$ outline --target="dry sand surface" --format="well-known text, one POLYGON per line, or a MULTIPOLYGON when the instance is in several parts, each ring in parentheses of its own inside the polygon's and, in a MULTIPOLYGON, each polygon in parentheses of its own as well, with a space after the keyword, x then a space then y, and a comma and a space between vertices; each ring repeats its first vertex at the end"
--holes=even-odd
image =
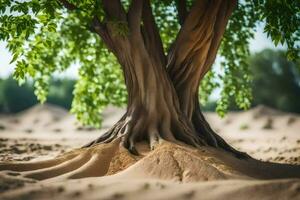
POLYGON ((0 177, 0 199, 127 199, 251 199, 300 199, 300 116, 293 114, 280 112, 263 106, 259 106, 246 112, 231 112, 224 119, 220 119, 215 113, 206 113, 207 118, 213 128, 233 146, 248 153, 256 159, 240 160, 222 151, 206 147, 197 150, 186 145, 180 145, 164 142, 156 147, 154 151, 149 151, 147 144, 140 144, 138 148, 141 156, 133 156, 119 146, 117 141, 111 144, 99 145, 89 149, 76 149, 103 133, 119 119, 124 110, 110 107, 103 113, 104 120, 103 129, 97 130, 80 126, 68 112, 60 108, 50 105, 38 105, 24 112, 11 116, 0 116, 0 177), (282 163, 273 164, 268 162, 282 163))

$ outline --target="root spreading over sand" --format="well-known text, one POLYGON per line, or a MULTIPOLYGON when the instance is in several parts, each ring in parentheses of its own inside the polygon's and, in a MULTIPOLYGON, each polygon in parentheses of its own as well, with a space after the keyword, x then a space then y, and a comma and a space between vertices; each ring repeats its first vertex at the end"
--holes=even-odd
MULTIPOLYGON (((273 182, 266 182, 258 181, 258 179, 289 178, 300 178, 300 166, 266 163, 251 158, 246 160, 240 160, 234 157, 230 154, 216 149, 206 147, 200 150, 186 145, 179 145, 167 142, 158 145, 156 149, 152 151, 148 150, 145 144, 138 145, 142 156, 133 156, 125 149, 120 146, 118 141, 107 144, 101 144, 88 148, 75 150, 51 160, 26 163, 4 163, 0 164, 0 169, 6 174, 2 184, 2 190, 12 189, 19 186, 9 186, 12 181, 18 183, 22 186, 28 183, 32 183, 36 180, 42 181, 27 189, 21 189, 18 194, 9 192, 4 193, 3 197, 6 199, 22 198, 27 195, 32 199, 42 197, 31 192, 33 188, 38 187, 45 196, 49 195, 46 191, 52 190, 55 185, 60 182, 66 182, 72 189, 73 187, 82 188, 77 186, 78 182, 70 180, 77 179, 86 184, 91 181, 95 182, 97 178, 87 179, 90 177, 100 177, 99 182, 108 180, 120 184, 124 184, 126 180, 137 187, 148 188, 146 184, 158 180, 157 184, 161 184, 162 189, 167 186, 176 188, 179 187, 176 183, 193 183, 190 188, 183 186, 184 190, 190 191, 185 193, 186 197, 194 196, 195 191, 190 189, 197 185, 202 189, 215 185, 221 186, 215 183, 211 185, 199 184, 199 182, 204 181, 238 180, 242 183, 241 190, 249 191, 262 185, 266 188, 273 188, 279 186, 281 181, 273 182), (14 175, 11 171, 18 171, 14 175), (47 185, 47 187, 41 187, 41 185, 47 185), (10 173, 15 179, 11 178, 10 173)), ((287 187, 294 192, 300 190, 300 182, 290 180, 285 183, 291 184, 279 189, 281 190, 287 187)), ((231 188, 224 189, 234 196, 237 195, 231 193, 237 189, 231 188)), ((234 181, 229 182, 236 186, 234 181)), ((121 186, 126 188, 129 186, 121 186)), ((224 192, 223 188, 220 192, 224 192)))
MULTIPOLYGON (((140 143, 136 146, 141 155, 134 156, 121 146, 120 141, 116 140, 112 143, 96 145, 92 147, 72 150, 66 153, 59 153, 54 159, 48 159, 17 162, 8 161, 0 163, 0 199, 84 199, 192 199, 300 199, 300 166, 298 165, 263 162, 255 159, 237 159, 229 153, 214 148, 204 147, 199 149, 183 144, 176 144, 164 141, 151 151, 146 143, 140 143)), ((236 139, 233 143, 241 144, 251 149, 256 141, 258 146, 267 146, 265 141, 272 141, 267 134, 273 133, 273 140, 277 137, 280 144, 274 143, 271 149, 261 150, 256 155, 275 155, 281 152, 277 149, 281 144, 282 150, 282 155, 290 154, 294 156, 298 151, 297 142, 300 137, 289 133, 283 136, 276 132, 278 123, 286 124, 286 126, 294 128, 299 125, 298 118, 294 116, 292 124, 288 116, 278 115, 272 111, 272 117, 275 122, 272 129, 265 129, 261 128, 270 116, 269 113, 264 120, 259 119, 260 124, 250 123, 250 119, 257 120, 257 115, 262 118, 266 112, 261 107, 245 113, 230 114, 228 119, 224 122, 215 121, 219 127, 224 126, 224 130, 239 130, 239 124, 248 123, 248 129, 242 132, 244 139, 236 139), (292 144, 291 141, 295 142, 295 146, 290 149, 284 148, 288 144, 292 144), (254 130, 258 133, 254 136, 247 133, 254 130), (230 121, 238 121, 235 129, 230 121)), ((0 143, 4 153, 11 150, 5 148, 13 140, 4 138, 0 143)), ((52 148, 41 148, 42 152, 47 151, 52 152, 58 141, 54 141, 54 145, 48 145, 52 148)), ((19 142, 14 148, 24 147, 19 142)), ((22 152, 17 155, 26 155, 26 151, 22 152)), ((78 145, 74 142, 70 148, 78 145)), ((35 146, 31 140, 30 147, 35 146)), ((34 131, 33 136, 38 131, 34 131)), ((66 147, 61 146, 57 149, 66 147)), ((85 143, 87 139, 81 142, 85 143)))

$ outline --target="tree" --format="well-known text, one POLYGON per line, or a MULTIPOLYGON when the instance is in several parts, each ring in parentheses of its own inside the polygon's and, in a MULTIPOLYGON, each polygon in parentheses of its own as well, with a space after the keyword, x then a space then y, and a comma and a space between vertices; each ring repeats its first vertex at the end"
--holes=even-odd
POLYGON ((284 55, 284 51, 274 51, 267 49, 252 56, 251 56, 249 65, 251 66, 251 72, 256 75, 253 78, 253 104, 256 105, 262 104, 278 109, 289 112, 293 112, 300 113, 300 106, 298 102, 300 98, 300 70, 299 65, 295 62, 288 61, 284 55))
POLYGON ((14 76, 19 80, 24 80, 29 75, 36 80, 36 92, 40 100, 44 101, 46 96, 49 76, 54 72, 64 70, 73 63, 80 63, 82 67, 79 72, 80 78, 76 86, 73 110, 84 123, 96 124, 100 121, 99 112, 108 103, 119 105, 125 102, 125 90, 119 79, 122 73, 115 67, 117 62, 122 68, 127 94, 127 110, 123 117, 106 133, 84 147, 89 147, 99 143, 109 143, 120 139, 123 146, 134 154, 138 154, 135 146, 138 141, 147 140, 151 149, 164 140, 176 143, 180 141, 195 147, 211 146, 227 150, 239 157, 249 157, 234 149, 212 130, 202 114, 199 104, 198 89, 201 81, 202 85, 200 92, 202 98, 216 85, 213 81, 214 73, 210 71, 220 46, 220 53, 224 58, 224 67, 222 99, 218 106, 219 113, 224 114, 229 97, 235 95, 237 104, 242 108, 247 108, 250 104, 250 91, 248 87, 250 79, 245 59, 249 53, 248 46, 249 39, 253 36, 253 30, 260 21, 266 21, 265 30, 274 42, 288 45, 288 58, 297 58, 299 51, 298 42, 300 37, 299 20, 299 1, 242 1, 237 5, 237 0, 198 0, 194 1, 184 0, 171 1, 141 0, 122 1, 118 0, 86 1, 64 0, 41 1, 33 0, 24 2, 1 0, 1 39, 8 41, 8 49, 14 53, 13 61, 18 61, 14 76))
POLYGON ((69 109, 71 108, 72 100, 73 96, 72 94, 74 87, 75 81, 71 79, 54 79, 50 81, 50 85, 48 97, 47 98, 47 102, 51 104, 58 105, 64 108, 69 109))
MULTIPOLYGON (((0 113, 13 113, 20 112, 38 103, 35 95, 34 94, 34 90, 33 85, 31 81, 20 86, 17 83, 11 76, 5 79, 0 79, 0 113)), ((70 109, 72 101, 73 95, 72 97, 72 92, 74 87, 75 81, 70 79, 66 79, 62 80, 58 79, 51 79, 50 84, 49 93, 46 102, 51 104, 58 105, 67 109, 70 109)))
POLYGON ((10 77, 5 80, 2 80, 0 84, 0 97, 1 95, 0 101, 2 105, 2 112, 9 112, 13 113, 15 112, 19 112, 34 105, 38 102, 33 94, 33 89, 30 84, 25 84, 20 87, 12 77, 10 77))

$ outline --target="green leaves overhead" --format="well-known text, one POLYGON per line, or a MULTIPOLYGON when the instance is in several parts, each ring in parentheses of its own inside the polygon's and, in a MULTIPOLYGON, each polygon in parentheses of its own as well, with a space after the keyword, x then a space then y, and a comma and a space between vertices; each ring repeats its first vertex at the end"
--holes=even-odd
POLYGON ((221 97, 217 104, 216 110, 220 116, 224 116, 228 109, 231 97, 235 100, 235 104, 242 109, 246 109, 250 107, 252 98, 251 93, 250 85, 251 81, 251 76, 250 72, 248 68, 247 59, 250 53, 249 48, 249 40, 254 37, 254 33, 256 25, 256 23, 259 19, 255 12, 255 8, 253 2, 246 2, 243 4, 239 4, 237 9, 234 11, 230 20, 223 38, 219 53, 222 58, 221 67, 222 65, 222 73, 218 76, 222 82, 222 86, 221 97))
POLYGON ((251 78, 252 75, 248 66, 247 60, 249 56, 249 40, 253 38, 257 24, 263 22, 265 25, 264 31, 271 39, 275 45, 281 44, 286 46, 288 51, 287 55, 289 59, 294 60, 298 59, 300 55, 299 47, 300 43, 300 2, 291 0, 248 0, 239 3, 238 8, 236 9, 231 17, 224 36, 219 53, 223 60, 221 64, 223 68, 220 77, 222 88, 221 96, 217 106, 217 111, 222 117, 226 112, 230 103, 229 100, 233 97, 237 106, 242 109, 246 109, 250 107, 252 98, 252 92, 250 88, 251 78))
POLYGON ((175 39, 180 27, 177 16, 177 13, 175 1, 169 0, 162 1, 156 0, 152 2, 152 7, 157 26, 159 29, 161 38, 163 42, 163 46, 165 50, 166 51, 167 51, 172 43, 175 39))
MULTIPOLYGON (((74 93, 74 98, 72 110, 83 123, 98 126, 101 119, 99 114, 107 104, 122 105, 126 103, 126 92, 120 68, 114 56, 109 53, 97 34, 90 33, 89 29, 92 18, 96 15, 100 20, 113 28, 118 35, 125 35, 130 34, 126 23, 117 21, 108 21, 105 17, 101 0, 69 0, 65 2, 75 5, 75 9, 67 10, 59 0, 0 0, 0 41, 7 41, 7 47, 13 55, 11 62, 16 64, 14 75, 20 84, 30 78, 35 81, 36 95, 41 102, 45 101, 48 92, 50 77, 55 73, 59 73, 74 65, 80 66, 79 77, 74 93)), ((249 54, 249 41, 253 36, 257 24, 263 22, 266 34, 277 44, 283 44, 287 46, 289 59, 295 59, 299 58, 300 24, 300 4, 298 0, 245 0, 239 2, 238 7, 231 18, 222 42, 219 53, 222 61, 222 72, 217 74, 213 69, 202 82, 200 94, 202 102, 206 100, 215 87, 222 87, 221 98, 217 109, 220 114, 224 115, 228 106, 229 99, 233 96, 238 107, 245 109, 249 107, 251 100, 251 92, 249 88, 251 77, 246 60, 249 54), (222 80, 220 85, 217 81, 222 80)), ((166 52, 174 40, 180 28, 178 20, 175 0, 151 0, 151 4, 155 18, 163 43, 166 52)), ((123 4, 127 10, 130 0, 122 0, 123 4)), ((189 9, 192 4, 193 0, 186 1, 189 9)))
POLYGON ((255 1, 255 8, 258 12, 260 16, 260 20, 265 21, 266 25, 265 26, 264 31, 272 40, 276 46, 279 44, 285 44, 288 50, 287 55, 290 60, 294 60, 299 58, 300 50, 299 51, 300 45, 299 43, 300 39, 300 0, 266 0, 264 1, 255 1))
POLYGON ((79 71, 79 79, 75 86, 73 103, 72 104, 72 111, 83 124, 88 125, 92 125, 96 127, 100 126, 102 121, 101 114, 104 108, 109 104, 117 106, 124 106, 127 101, 127 95, 125 86, 121 70, 115 58, 105 48, 101 48, 101 57, 96 57, 89 62, 89 58, 80 61, 83 64, 79 71), (101 63, 100 65, 96 63, 101 63))
MULTIPOLYGON (((92 17, 85 12, 74 11, 69 13, 56 1, 41 1, 36 4, 31 4, 27 3, 20 3, 12 4, 10 1, 6 3, 6 10, 1 14, 0 28, 5 31, 1 33, 0 39, 8 42, 7 47, 13 55, 12 62, 16 63, 14 78, 18 80, 20 84, 24 83, 29 77, 34 80, 35 93, 40 102, 45 102, 50 86, 49 84, 50 78, 53 74, 63 72, 71 66, 76 65, 80 65, 79 78, 74 93, 73 108, 72 110, 83 123, 98 126, 100 125, 100 114, 103 108, 110 104, 120 106, 126 103, 126 92, 120 68, 115 59, 105 48, 97 35, 90 32, 88 28, 92 17), (17 4, 23 8, 15 14, 15 12, 17 4)), ((80 9, 85 9, 85 4, 80 4, 80 9)))

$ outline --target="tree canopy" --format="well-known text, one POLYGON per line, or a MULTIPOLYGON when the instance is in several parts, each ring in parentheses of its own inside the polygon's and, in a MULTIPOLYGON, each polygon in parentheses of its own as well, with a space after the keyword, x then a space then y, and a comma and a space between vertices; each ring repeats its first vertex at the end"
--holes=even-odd
MULTIPOLYGON (((126 103, 127 95, 121 70, 115 57, 106 47, 100 37, 91 31, 91 22, 95 16, 102 22, 111 27, 117 35, 125 35, 130 34, 127 23, 116 20, 108 19, 103 9, 101 0, 82 0, 78 1, 72 0, 0 0, 0 40, 7 42, 7 47, 13 55, 11 63, 16 63, 14 76, 21 84, 29 78, 35 80, 35 93, 41 102, 45 102, 49 89, 49 83, 51 74, 64 71, 73 65, 80 65, 79 78, 75 86, 72 110, 83 123, 98 126, 101 121, 101 111, 109 104, 120 106, 126 103)), ((211 70, 201 83, 199 96, 203 103, 215 87, 222 87, 221 98, 218 103, 217 110, 220 115, 224 115, 228 107, 230 98, 234 97, 236 104, 241 108, 245 109, 250 106, 252 97, 250 84, 251 76, 247 61, 249 53, 249 40, 254 37, 254 33, 258 24, 263 23, 265 33, 271 38, 275 45, 282 44, 287 46, 287 58, 296 60, 299 56, 300 26, 300 0, 245 0, 240 2, 231 17, 222 41, 219 53, 222 60, 222 73, 211 70), (216 81, 217 75, 222 82, 221 84, 216 81)), ((178 12, 180 0, 152 0, 151 4, 154 16, 163 42, 164 50, 168 51, 180 28, 180 15, 185 12, 178 12)), ((131 1, 122 0, 123 7, 127 10, 131 1)), ((193 0, 186 0, 188 10, 193 4, 193 0)))

